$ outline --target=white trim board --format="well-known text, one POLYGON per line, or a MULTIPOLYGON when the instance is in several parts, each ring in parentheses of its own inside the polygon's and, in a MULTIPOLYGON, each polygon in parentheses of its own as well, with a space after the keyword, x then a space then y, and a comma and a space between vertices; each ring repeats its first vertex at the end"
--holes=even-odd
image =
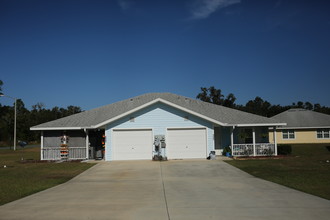
POLYGON ((36 128, 32 127, 29 129, 33 131, 42 130, 40 131, 45 130, 81 130, 85 128, 81 127, 44 127, 36 128))
POLYGON ((291 129, 301 130, 316 129, 328 129, 326 128, 330 129, 330 126, 321 126, 319 127, 277 127, 277 130, 293 130, 291 129))
POLYGON ((234 124, 230 126, 245 127, 267 127, 280 126, 284 126, 287 124, 285 123, 270 123, 272 124, 266 123, 263 123, 259 124, 236 124, 236 125, 234 124))

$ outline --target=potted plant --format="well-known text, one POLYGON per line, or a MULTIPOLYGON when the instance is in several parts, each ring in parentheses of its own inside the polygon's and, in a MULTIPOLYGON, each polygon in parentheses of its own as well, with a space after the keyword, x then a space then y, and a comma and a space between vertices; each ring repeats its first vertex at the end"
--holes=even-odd
POLYGON ((231 148, 228 146, 224 148, 222 154, 224 156, 230 157, 231 155, 231 148))

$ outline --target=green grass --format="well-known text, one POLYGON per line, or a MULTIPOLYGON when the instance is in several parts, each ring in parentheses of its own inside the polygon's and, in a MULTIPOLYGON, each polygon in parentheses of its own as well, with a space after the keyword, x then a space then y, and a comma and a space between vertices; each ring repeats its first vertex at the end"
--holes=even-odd
POLYGON ((288 157, 277 159, 255 159, 241 160, 225 161, 230 164, 251 174, 257 177, 283 185, 308 193, 328 199, 330 199, 330 161, 330 151, 324 146, 330 146, 329 145, 292 145, 292 155, 288 157))
POLYGON ((16 151, 10 150, 0 150, 0 205, 7 203, 32 194, 54 186, 65 182, 94 165, 94 164, 66 162, 60 163, 37 163, 36 161, 40 159, 40 148, 30 148, 22 150, 20 149, 16 151), (22 163, 21 160, 22 156, 29 161, 28 163, 22 163), (6 164, 7 168, 3 168, 6 164))

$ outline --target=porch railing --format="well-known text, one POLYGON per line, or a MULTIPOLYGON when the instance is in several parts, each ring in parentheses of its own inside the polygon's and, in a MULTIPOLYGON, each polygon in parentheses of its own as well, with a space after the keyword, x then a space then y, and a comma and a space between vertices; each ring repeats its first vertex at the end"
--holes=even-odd
POLYGON ((234 144, 232 148, 232 155, 235 156, 239 157, 240 156, 271 156, 275 154, 275 144, 269 143, 256 143, 255 145, 255 149, 254 151, 253 144, 234 144), (255 155, 254 153, 255 151, 255 155))
MULTIPOLYGON (((43 161, 44 160, 60 160, 64 158, 62 157, 61 156, 61 148, 59 147, 43 147, 41 151, 43 161)), ((86 148, 84 147, 69 147, 68 150, 69 150, 67 159, 71 160, 86 159, 86 148)))
POLYGON ((69 159, 86 159, 86 148, 84 147, 69 147, 69 159))
POLYGON ((41 149, 42 159, 45 160, 59 160, 61 159, 60 148, 61 147, 45 147, 41 149))

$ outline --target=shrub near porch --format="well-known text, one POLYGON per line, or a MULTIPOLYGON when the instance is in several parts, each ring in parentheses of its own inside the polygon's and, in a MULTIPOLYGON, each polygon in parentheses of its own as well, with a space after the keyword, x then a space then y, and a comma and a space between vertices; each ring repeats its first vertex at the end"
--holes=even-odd
POLYGON ((330 152, 326 146, 328 145, 321 144, 309 145, 292 145, 292 155, 283 158, 273 159, 258 159, 240 160, 226 161, 226 162, 255 176, 264 179, 299 190, 305 192, 328 199, 330 199, 330 152))
POLYGON ((0 150, 0 205, 10 202, 29 195, 46 189, 65 182, 94 165, 95 164, 79 163, 78 162, 72 163, 51 163, 45 162, 41 163, 38 161, 40 158, 40 147, 35 147, 37 148, 19 149, 15 151, 11 150, 0 150), (25 163, 21 162, 22 155, 24 159, 32 159, 25 163))

